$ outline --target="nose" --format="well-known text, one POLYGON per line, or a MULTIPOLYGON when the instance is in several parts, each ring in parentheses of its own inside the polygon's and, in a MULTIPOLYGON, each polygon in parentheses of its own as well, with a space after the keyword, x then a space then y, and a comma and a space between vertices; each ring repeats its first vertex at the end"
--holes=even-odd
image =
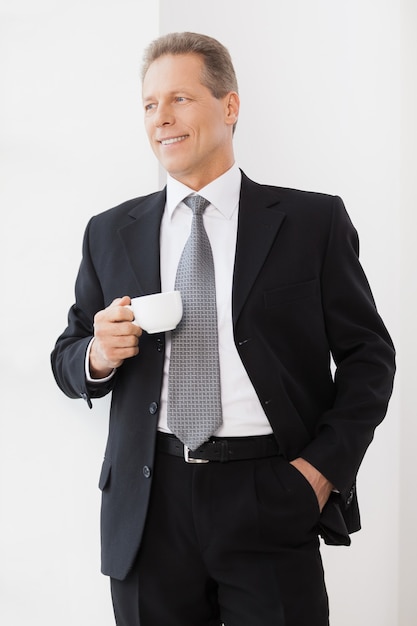
POLYGON ((155 126, 160 127, 167 125, 171 125, 174 121, 174 117, 172 111, 170 107, 166 105, 162 105, 161 102, 158 106, 153 119, 155 126))

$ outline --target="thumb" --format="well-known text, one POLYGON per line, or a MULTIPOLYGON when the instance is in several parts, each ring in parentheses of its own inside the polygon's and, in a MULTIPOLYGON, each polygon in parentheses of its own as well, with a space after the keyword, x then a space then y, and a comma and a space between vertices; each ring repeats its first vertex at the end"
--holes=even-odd
POLYGON ((121 297, 120 299, 120 297, 113 300, 110 306, 125 306, 130 304, 131 302, 131 298, 128 296, 125 296, 121 297))

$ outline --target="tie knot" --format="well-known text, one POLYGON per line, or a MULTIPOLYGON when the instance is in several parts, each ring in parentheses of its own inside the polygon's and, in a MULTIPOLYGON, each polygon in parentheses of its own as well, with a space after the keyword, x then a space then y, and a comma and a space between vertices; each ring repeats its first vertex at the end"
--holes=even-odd
POLYGON ((201 196, 197 195, 192 196, 185 197, 183 201, 192 211, 196 215, 202 215, 207 206, 211 203, 201 196))

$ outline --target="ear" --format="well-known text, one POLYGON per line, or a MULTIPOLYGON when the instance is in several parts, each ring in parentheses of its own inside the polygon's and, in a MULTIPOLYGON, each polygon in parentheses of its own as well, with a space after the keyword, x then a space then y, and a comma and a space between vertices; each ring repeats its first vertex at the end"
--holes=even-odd
POLYGON ((226 124, 233 125, 237 122, 239 113, 240 103, 239 95, 235 92, 229 92, 225 98, 225 114, 226 112, 225 118, 226 124))

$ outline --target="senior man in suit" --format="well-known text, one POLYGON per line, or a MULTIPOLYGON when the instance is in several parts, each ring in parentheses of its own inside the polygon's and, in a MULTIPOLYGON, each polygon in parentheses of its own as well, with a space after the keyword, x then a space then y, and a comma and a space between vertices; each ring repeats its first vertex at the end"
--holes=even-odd
POLYGON ((82 261, 76 283, 76 301, 70 311, 68 325, 52 353, 53 372, 60 387, 70 397, 90 400, 112 392, 108 441, 100 481, 102 492, 102 572, 110 576, 116 623, 123 626, 327 626, 328 604, 319 547, 320 536, 329 544, 350 544, 349 534, 361 528, 354 482, 363 456, 388 406, 394 371, 394 350, 358 259, 358 237, 339 197, 257 184, 240 171, 234 160, 233 137, 239 110, 237 83, 229 52, 215 39, 194 33, 172 33, 151 43, 144 56, 143 97, 145 124, 151 146, 168 175, 166 188, 148 196, 137 198, 92 218, 85 232, 82 261), (135 324, 128 305, 132 297, 172 290, 180 283, 184 298, 184 318, 173 332, 148 334, 135 324), (198 248, 204 238, 206 253, 196 288, 206 288, 214 276, 210 304, 178 279, 189 236, 198 248), (200 358, 200 364, 187 369, 179 358, 188 328, 198 326, 198 333, 205 333, 210 316, 209 337, 187 345, 189 359, 200 358), (199 378, 207 360, 211 368, 199 378), (204 213, 192 214, 203 203, 204 213))

